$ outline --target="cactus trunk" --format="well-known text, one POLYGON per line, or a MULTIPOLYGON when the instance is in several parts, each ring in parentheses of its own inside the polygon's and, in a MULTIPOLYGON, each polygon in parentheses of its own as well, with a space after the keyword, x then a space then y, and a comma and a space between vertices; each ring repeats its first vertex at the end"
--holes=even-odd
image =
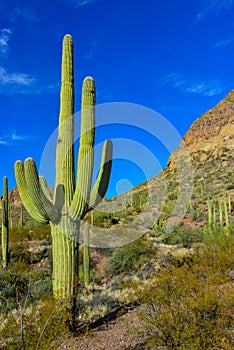
POLYGON ((9 211, 8 202, 8 180, 6 176, 4 178, 3 188, 4 188, 2 203, 2 264, 3 268, 6 268, 8 263, 8 257, 9 233, 9 219, 8 215, 9 211))
POLYGON ((60 220, 59 224, 51 224, 52 245, 53 261, 53 293, 56 299, 71 299, 76 297, 77 293, 78 271, 79 228, 79 221, 75 222, 67 217, 63 216, 60 220))

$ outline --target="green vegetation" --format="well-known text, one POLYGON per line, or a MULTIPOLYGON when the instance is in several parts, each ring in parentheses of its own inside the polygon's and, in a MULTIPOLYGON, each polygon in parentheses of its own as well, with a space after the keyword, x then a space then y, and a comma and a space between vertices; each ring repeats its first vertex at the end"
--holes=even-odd
POLYGON ((156 248, 153 247, 153 243, 149 242, 142 238, 131 243, 116 250, 113 254, 111 258, 107 269, 108 273, 112 275, 116 275, 122 273, 136 273, 147 264, 150 266, 151 262, 151 259, 156 258, 156 248))
POLYGON ((144 305, 140 313, 144 326, 142 330, 143 334, 147 338, 150 349, 156 349, 160 346, 164 346, 168 349, 225 349, 233 349, 233 329, 234 325, 233 312, 233 308, 234 292, 233 283, 230 277, 230 272, 233 267, 234 243, 234 235, 228 236, 214 234, 214 236, 206 240, 204 246, 198 248, 195 254, 178 266, 172 265, 160 271, 150 285, 144 289, 140 296, 141 303, 144 305))

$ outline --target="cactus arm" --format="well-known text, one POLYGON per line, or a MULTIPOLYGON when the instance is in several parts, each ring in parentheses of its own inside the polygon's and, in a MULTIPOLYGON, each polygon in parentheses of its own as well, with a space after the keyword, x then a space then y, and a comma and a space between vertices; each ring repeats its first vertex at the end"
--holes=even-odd
POLYGON ((39 176, 39 181, 40 187, 44 195, 47 199, 48 201, 52 201, 51 193, 50 192, 48 188, 46 180, 43 176, 39 176))
POLYGON ((50 213, 49 216, 52 222, 57 222, 60 216, 60 212, 63 206, 64 202, 64 189, 63 185, 59 185, 56 187, 54 196, 55 198, 54 204, 52 204, 52 197, 47 185, 46 179, 42 176, 39 176, 39 180, 41 192, 41 195, 47 212, 50 213))
POLYGON ((32 158, 27 158, 25 161, 25 176, 30 195, 38 210, 41 214, 44 217, 53 222, 57 220, 59 215, 58 210, 47 197, 44 193, 40 185, 40 183, 35 162, 32 158))
MULTIPOLYGON (((59 210, 61 210, 63 206, 65 201, 64 194, 64 186, 60 184, 56 187, 54 195, 55 200, 54 201, 54 206, 59 210)), ((46 197, 49 202, 52 201, 52 197, 47 185, 46 179, 42 176, 39 176, 40 187, 41 187, 42 192, 46 197)))
POLYGON ((64 186, 62 185, 58 185, 55 190, 55 202, 54 204, 56 208, 58 208, 59 211, 61 211, 64 205, 65 201, 64 186))
POLYGON ((78 158, 78 162, 77 181, 74 196, 71 204, 70 211, 70 216, 74 219, 82 218, 85 214, 87 212, 89 199, 92 180, 93 167, 94 159, 94 143, 95 121, 95 86, 93 78, 87 76, 84 80, 82 90, 82 109, 80 139, 80 144, 78 158))
POLYGON ((89 204, 89 211, 91 210, 99 204, 105 195, 108 187, 110 176, 112 164, 112 158, 113 148, 112 141, 108 140, 106 140, 103 147, 101 163, 99 173, 96 181, 91 192, 89 204))
POLYGON ((17 161, 15 164, 15 175, 18 188, 21 199, 23 202, 26 209, 31 216, 42 224, 48 224, 49 221, 48 216, 45 216, 40 213, 30 194, 27 184, 25 176, 25 172, 24 165, 21 161, 17 161))
POLYGON ((73 43, 71 35, 65 35, 63 42, 62 59, 62 79, 60 97, 60 109, 58 133, 58 137, 56 155, 56 187, 61 184, 64 185, 65 194, 68 205, 71 203, 74 191, 74 181, 75 177, 74 166, 74 95, 74 85, 73 62, 73 43))

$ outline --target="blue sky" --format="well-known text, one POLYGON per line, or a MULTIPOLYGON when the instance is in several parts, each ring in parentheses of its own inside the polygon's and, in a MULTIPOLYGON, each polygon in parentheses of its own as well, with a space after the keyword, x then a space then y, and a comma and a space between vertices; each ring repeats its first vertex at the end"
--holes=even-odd
MULTIPOLYGON (((108 193, 109 197, 134 186, 152 176, 166 166, 169 152, 179 144, 177 135, 173 145, 168 147, 167 142, 158 141, 156 136, 158 125, 157 117, 148 116, 149 108, 159 113, 183 136, 193 121, 227 95, 230 90, 234 88, 234 0, 148 0, 144 1, 132 0, 70 0, 30 1, 0 0, 0 151, 1 155, 0 176, 0 194, 2 190, 1 178, 5 175, 9 177, 9 188, 15 186, 13 166, 16 160, 32 156, 39 166, 45 145, 57 126, 59 110, 60 67, 61 61, 61 45, 64 34, 69 33, 73 36, 75 55, 75 70, 76 112, 80 107, 80 94, 82 82, 85 76, 90 75, 95 79, 97 91, 97 104, 124 103, 137 104, 146 108, 146 113, 141 115, 144 122, 140 127, 135 124, 133 116, 128 126, 123 121, 123 114, 128 112, 128 104, 125 112, 121 110, 121 123, 115 115, 97 129, 97 144, 107 138, 113 139, 115 149, 112 175, 108 193), (133 149, 129 154, 125 151, 133 145, 133 149)), ((53 185, 53 164, 51 164, 49 184, 53 185)), ((163 134, 167 135, 166 123, 163 134)))

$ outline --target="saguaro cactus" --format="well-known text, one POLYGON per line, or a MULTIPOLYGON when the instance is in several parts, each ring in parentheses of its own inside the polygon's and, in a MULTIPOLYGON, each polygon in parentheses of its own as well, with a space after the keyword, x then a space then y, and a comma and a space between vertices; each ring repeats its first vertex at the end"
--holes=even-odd
POLYGON ((90 283, 90 259, 89 244, 90 246, 89 237, 89 228, 87 223, 85 224, 84 233, 84 239, 83 258, 83 262, 84 280, 84 284, 86 288, 90 283))
POLYGON ((6 268, 8 263, 8 251, 9 231, 9 219, 8 214, 9 216, 8 197, 8 180, 6 176, 4 178, 3 186, 3 190, 2 209, 2 260, 3 268, 6 268))
POLYGON ((74 148, 74 89, 73 66, 73 43, 71 35, 65 35, 63 42, 62 65, 62 80, 60 98, 60 109, 56 158, 56 175, 53 201, 51 198, 44 178, 38 176, 37 168, 33 159, 28 157, 23 164, 20 160, 15 163, 15 175, 20 195, 26 209, 33 218, 44 224, 50 223, 52 238, 53 262, 53 292, 55 297, 59 299, 74 299, 77 291, 79 234, 80 220, 101 201, 105 194, 108 186, 112 161, 112 143, 109 139, 104 143, 100 168, 96 182, 91 190, 94 156, 95 116, 95 86, 94 81, 90 76, 84 79, 82 91, 81 124, 80 146, 78 155, 77 178, 75 183, 74 148))

